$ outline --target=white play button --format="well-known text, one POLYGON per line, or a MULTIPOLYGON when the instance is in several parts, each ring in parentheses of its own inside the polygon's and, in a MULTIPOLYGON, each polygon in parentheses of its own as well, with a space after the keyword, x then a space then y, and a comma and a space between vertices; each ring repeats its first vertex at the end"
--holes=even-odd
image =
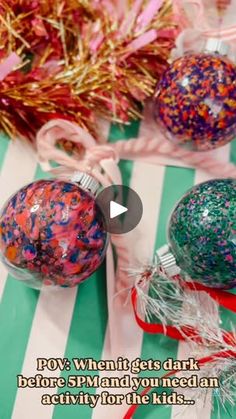
POLYGON ((142 218, 143 208, 141 200, 135 191, 128 187, 123 185, 111 185, 100 192, 96 198, 96 203, 102 213, 105 223, 104 227, 106 231, 112 234, 125 234, 129 232, 135 228, 138 224, 142 218))
POLYGON ((112 219, 128 211, 128 208, 127 208, 122 205, 117 203, 118 202, 110 201, 110 218, 112 219))

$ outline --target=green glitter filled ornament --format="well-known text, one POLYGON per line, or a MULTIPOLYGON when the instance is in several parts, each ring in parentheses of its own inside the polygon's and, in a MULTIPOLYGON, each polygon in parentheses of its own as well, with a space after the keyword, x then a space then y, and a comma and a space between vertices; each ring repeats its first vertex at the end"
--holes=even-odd
POLYGON ((236 284, 236 180, 232 179, 218 179, 202 183, 194 187, 184 195, 177 205, 172 213, 169 224, 168 235, 170 250, 176 258, 177 265, 194 280, 211 287, 225 289, 233 288, 236 284))

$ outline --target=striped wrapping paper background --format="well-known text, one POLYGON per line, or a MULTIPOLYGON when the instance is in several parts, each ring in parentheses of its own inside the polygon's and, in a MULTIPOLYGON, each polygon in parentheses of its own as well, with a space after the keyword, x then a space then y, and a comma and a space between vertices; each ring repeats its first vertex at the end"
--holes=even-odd
MULTIPOLYGON (((109 354, 107 332, 106 269, 105 262, 96 274, 78 288, 46 293, 33 290, 26 287, 10 278, 2 265, 0 265, 0 419, 52 419, 111 419, 122 419, 121 413, 115 410, 97 408, 93 411, 87 406, 43 406, 39 404, 42 393, 55 393, 55 390, 27 389, 16 390, 16 376, 21 373, 27 377, 36 375, 36 357, 43 357, 91 357, 98 360, 109 354)), ((207 179, 208 175, 200 171, 178 167, 166 167, 137 162, 122 161, 120 165, 124 184, 132 186, 139 194, 144 203, 144 216, 137 229, 139 239, 133 243, 132 250, 143 260, 151 257, 155 250, 166 242, 166 227, 168 218, 175 203, 193 184, 207 179)), ((49 176, 42 172, 31 149, 19 142, 11 143, 2 135, 0 141, 0 204, 2 205, 9 195, 25 184, 35 179, 49 176)), ((143 360, 152 358, 163 360, 169 357, 185 357, 190 355, 188 347, 162 336, 143 335, 132 322, 130 312, 126 319, 127 341, 123 343, 124 351, 132 357, 140 355, 143 360)), ((164 419, 174 418, 209 419, 218 419, 217 409, 212 413, 209 399, 205 405, 198 404, 194 407, 179 411, 177 407, 144 406, 139 409, 134 418, 153 419, 157 417, 164 419)), ((120 138, 138 136, 140 127, 138 122, 122 130, 115 126, 111 127, 108 134, 111 143, 120 138)), ((234 315, 221 309, 222 326, 228 328, 231 320, 234 324, 234 315)), ((232 143, 229 149, 229 160, 236 162, 236 144, 232 143)), ((222 410, 219 417, 224 419, 228 418, 228 413, 222 410)), ((236 412, 230 408, 231 415, 235 418, 236 412)), ((70 389, 71 393, 77 393, 76 389, 70 389)), ((146 376, 154 375, 146 372, 146 376)), ((91 388, 90 393, 96 393, 91 388)), ((71 369, 70 374, 76 373, 71 369)), ((44 374, 53 376, 57 374, 44 374)), ((132 244, 132 233, 130 239, 132 244)))

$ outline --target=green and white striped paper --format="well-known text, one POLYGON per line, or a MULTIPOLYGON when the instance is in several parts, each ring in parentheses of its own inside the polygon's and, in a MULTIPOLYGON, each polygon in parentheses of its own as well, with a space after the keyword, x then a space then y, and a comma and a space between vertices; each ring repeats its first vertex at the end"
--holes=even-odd
MULTIPOLYGON (((108 315, 106 293, 106 270, 105 262, 98 272, 77 289, 63 289, 48 293, 36 291, 28 288, 9 277, 4 267, 0 264, 0 419, 66 419, 122 419, 121 415, 114 407, 112 411, 98 408, 93 410, 85 406, 44 406, 40 404, 41 395, 56 390, 34 389, 16 389, 16 375, 21 374, 28 377, 36 375, 36 357, 93 358, 99 360, 108 352, 107 323, 108 315)), ((130 249, 135 253, 131 259, 135 262, 136 255, 141 255, 143 260, 151 257, 155 250, 166 242, 166 226, 169 215, 176 201, 195 183, 207 179, 207 175, 197 170, 175 167, 154 166, 147 163, 122 161, 120 165, 124 184, 132 186, 139 194, 143 201, 144 209, 144 216, 138 228, 138 238, 130 249)), ((2 135, 0 141, 0 206, 16 190, 32 180, 46 177, 37 164, 33 151, 20 141, 10 142, 2 135)), ((169 357, 176 358, 188 354, 188 348, 166 337, 145 335, 138 329, 122 344, 126 353, 146 359, 153 358, 163 360, 169 357)), ((211 412, 209 400, 204 406, 191 407, 186 411, 180 411, 175 407, 144 406, 140 408, 134 418, 141 419, 168 418, 219 419, 217 410, 211 412)), ((138 136, 140 124, 134 123, 123 131, 112 125, 108 138, 113 142, 120 138, 138 136)), ((234 315, 221 309, 220 314, 225 328, 229 327, 230 321, 234 322, 234 315)), ((229 160, 236 162, 236 144, 232 143, 230 150, 229 160)), ((219 418, 225 419, 230 415, 222 409, 219 418)), ((236 417, 236 409, 229 408, 232 417, 236 417)), ((128 317, 127 330, 133 330, 129 322, 133 320, 128 317)), ((95 389, 90 389, 90 393, 95 393, 95 389)), ((77 373, 72 370, 70 374, 77 373)), ((68 376, 67 372, 62 376, 68 376)))

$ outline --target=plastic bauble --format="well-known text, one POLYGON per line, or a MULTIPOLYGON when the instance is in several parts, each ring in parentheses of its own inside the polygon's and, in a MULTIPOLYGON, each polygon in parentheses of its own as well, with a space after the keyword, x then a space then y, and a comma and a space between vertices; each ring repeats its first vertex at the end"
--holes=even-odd
POLYGON ((230 288, 236 286, 236 180, 232 179, 224 179, 205 182, 194 187, 182 198, 175 208, 171 216, 169 224, 168 237, 171 251, 175 257, 178 265, 184 273, 188 274, 192 279, 203 283, 211 287, 220 288, 230 288))
POLYGON ((104 229, 104 220, 93 196, 76 184, 60 180, 39 180, 24 187, 11 197, 5 205, 0 216, 0 245, 1 259, 13 276, 36 288, 40 288, 42 284, 69 287, 77 285, 90 276, 101 264, 105 255, 107 242, 107 234, 104 229))
POLYGON ((226 144, 236 137, 236 67, 229 59, 218 54, 206 53, 198 54, 187 54, 172 63, 162 77, 158 85, 155 97, 154 108, 155 117, 168 139, 172 140, 175 144, 189 148, 187 149, 202 151, 214 149, 226 144))

